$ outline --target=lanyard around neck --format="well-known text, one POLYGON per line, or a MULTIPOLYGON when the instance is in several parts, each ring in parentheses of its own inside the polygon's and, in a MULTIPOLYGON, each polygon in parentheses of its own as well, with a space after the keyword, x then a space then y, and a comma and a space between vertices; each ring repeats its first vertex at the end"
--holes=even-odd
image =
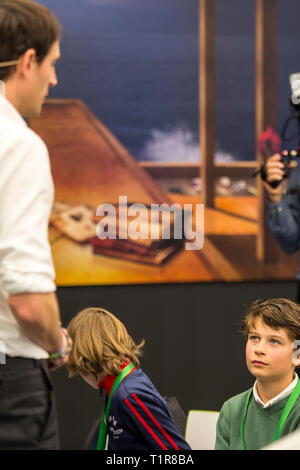
POLYGON ((117 388, 120 383, 134 368, 134 364, 130 362, 122 371, 116 378, 110 393, 109 398, 106 398, 106 402, 102 415, 99 433, 98 441, 97 446, 97 450, 104 450, 106 445, 107 431, 107 420, 109 412, 111 400, 114 392, 117 388))
MULTIPOLYGON (((295 403, 300 394, 300 382, 299 377, 297 383, 292 392, 285 406, 281 416, 279 422, 274 440, 275 442, 278 438, 282 428, 295 403)), ((251 395, 252 395, 253 390, 251 389, 248 394, 245 406, 244 413, 240 429, 242 448, 242 450, 245 450, 244 433, 244 427, 248 408, 251 395)))

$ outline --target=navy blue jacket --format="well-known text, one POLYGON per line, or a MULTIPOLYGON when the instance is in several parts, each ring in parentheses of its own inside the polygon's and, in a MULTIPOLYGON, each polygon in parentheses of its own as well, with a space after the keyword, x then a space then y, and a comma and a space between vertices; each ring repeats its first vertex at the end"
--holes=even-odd
POLYGON ((112 397, 108 418, 108 450, 116 451, 122 450, 190 450, 189 446, 183 438, 176 426, 166 403, 145 373, 140 369, 136 369, 123 379, 115 391, 112 397))

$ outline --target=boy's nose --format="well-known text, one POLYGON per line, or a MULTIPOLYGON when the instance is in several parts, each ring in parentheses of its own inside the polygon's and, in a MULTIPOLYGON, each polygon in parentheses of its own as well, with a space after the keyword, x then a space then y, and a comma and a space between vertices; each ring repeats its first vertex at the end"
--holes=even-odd
POLYGON ((256 345, 255 349, 255 353, 259 355, 264 355, 266 350, 265 348, 265 344, 262 342, 260 342, 260 343, 256 345))

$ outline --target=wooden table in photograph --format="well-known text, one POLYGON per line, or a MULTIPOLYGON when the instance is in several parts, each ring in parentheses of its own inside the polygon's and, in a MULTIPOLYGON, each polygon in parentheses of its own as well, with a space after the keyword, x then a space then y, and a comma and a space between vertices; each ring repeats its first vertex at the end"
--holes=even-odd
MULTIPOLYGON (((53 227, 49 226, 49 235, 57 276, 56 281, 59 286, 113 284, 166 283, 181 282, 236 281, 255 279, 294 279, 297 265, 297 259, 280 254, 278 263, 268 267, 258 262, 252 252, 255 248, 253 242, 257 232, 256 213, 256 198, 236 198, 232 201, 220 197, 215 209, 205 209, 205 236, 203 249, 195 251, 181 250, 162 265, 151 265, 93 253, 92 245, 88 244, 79 244, 62 235, 53 227)), ((193 204, 202 203, 200 198, 181 195, 166 194, 137 162, 109 130, 98 120, 80 100, 46 100, 41 116, 30 121, 30 127, 40 135, 45 142, 49 150, 52 172, 55 185, 55 200, 72 204, 87 204, 96 209, 102 203, 118 203, 120 195, 127 196, 128 202, 142 203, 146 205, 166 203, 193 204)))

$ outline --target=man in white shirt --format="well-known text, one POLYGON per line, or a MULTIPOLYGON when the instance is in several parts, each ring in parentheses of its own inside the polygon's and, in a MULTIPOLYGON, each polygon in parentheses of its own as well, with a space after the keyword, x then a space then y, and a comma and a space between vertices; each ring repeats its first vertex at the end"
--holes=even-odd
POLYGON ((71 342, 65 329, 61 327, 59 308, 56 297, 55 275, 48 238, 48 223, 54 195, 48 152, 44 143, 26 124, 24 120, 38 115, 49 89, 57 84, 55 65, 60 56, 60 27, 56 18, 44 7, 28 0, 1 0, 0 5, 0 212, 0 349, 2 360, 0 364, 0 449, 58 449, 59 445, 55 405, 52 383, 49 372, 61 366, 67 361, 71 346, 71 342))

